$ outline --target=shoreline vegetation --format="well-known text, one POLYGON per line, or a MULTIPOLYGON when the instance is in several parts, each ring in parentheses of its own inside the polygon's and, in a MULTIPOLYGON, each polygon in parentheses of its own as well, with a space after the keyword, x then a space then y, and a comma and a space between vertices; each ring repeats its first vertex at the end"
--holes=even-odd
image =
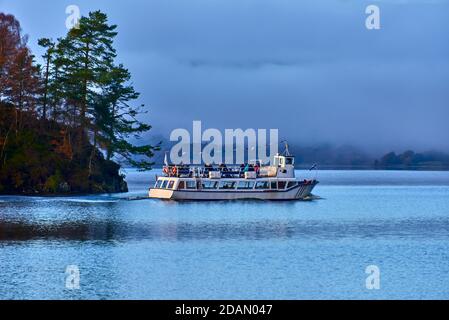
POLYGON ((80 19, 78 26, 68 31, 65 36, 55 40, 44 38, 37 43, 44 48, 43 65, 36 64, 27 44, 27 36, 22 35, 20 24, 12 15, 0 13, 0 194, 49 195, 106 193, 124 192, 128 190, 124 175, 120 174, 121 165, 131 166, 143 170, 150 170, 152 165, 151 159, 159 147, 145 144, 135 145, 129 142, 130 138, 138 139, 141 134, 150 130, 151 126, 138 120, 143 111, 143 105, 134 106, 140 94, 133 89, 130 72, 121 64, 116 63, 116 51, 114 47, 117 25, 109 25, 106 14, 95 11, 80 19))

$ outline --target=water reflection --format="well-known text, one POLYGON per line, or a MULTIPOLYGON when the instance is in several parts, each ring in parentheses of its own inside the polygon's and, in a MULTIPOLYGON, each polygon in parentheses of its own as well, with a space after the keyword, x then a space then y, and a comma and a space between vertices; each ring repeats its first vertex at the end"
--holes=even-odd
POLYGON ((370 222, 362 221, 325 222, 316 220, 308 220, 280 221, 272 220, 256 221, 241 223, 216 223, 198 222, 194 223, 182 222, 159 222, 133 223, 116 220, 93 220, 63 221, 48 223, 42 223, 34 221, 20 221, 0 220, 0 241, 55 240, 100 241, 156 240, 169 241, 218 240, 257 240, 303 238, 330 240, 349 238, 388 238, 395 237, 444 239, 449 237, 449 219, 410 219, 406 220, 375 220, 370 222))

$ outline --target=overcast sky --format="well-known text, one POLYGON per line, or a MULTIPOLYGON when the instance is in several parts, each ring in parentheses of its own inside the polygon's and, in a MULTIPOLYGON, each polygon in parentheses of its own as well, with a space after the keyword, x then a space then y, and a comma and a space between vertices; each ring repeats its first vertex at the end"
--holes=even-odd
POLYGON ((378 1, 332 0, 130 0, 124 1, 0 0, 0 11, 13 14, 20 20, 23 29, 29 36, 29 44, 36 56, 42 54, 36 43, 39 37, 57 38, 65 34, 66 6, 73 4, 78 5, 83 15, 98 8, 107 13, 111 22, 118 25, 117 49, 119 58, 132 72, 135 86, 142 94, 141 100, 149 110, 148 120, 154 127, 154 133, 167 134, 176 127, 191 128, 193 120, 202 120, 205 128, 278 128, 280 137, 306 144, 319 142, 348 143, 374 150, 413 148, 419 150, 439 148, 449 151, 449 0, 392 0, 378 1), (380 7, 381 30, 368 30, 365 26, 365 9, 370 3, 380 7))

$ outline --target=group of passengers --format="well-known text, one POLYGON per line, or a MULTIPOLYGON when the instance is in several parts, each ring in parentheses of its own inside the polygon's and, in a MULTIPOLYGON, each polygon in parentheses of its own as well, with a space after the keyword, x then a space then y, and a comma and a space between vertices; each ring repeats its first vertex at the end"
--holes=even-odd
POLYGON ((257 176, 259 174, 260 166, 261 165, 257 162, 256 164, 248 164, 250 163, 242 164, 235 168, 229 168, 225 165, 227 164, 222 163, 216 168, 215 168, 210 164, 205 164, 203 173, 206 177, 208 176, 210 171, 220 171, 223 177, 231 177, 233 176, 244 177, 245 173, 248 172, 256 172, 257 176))
MULTIPOLYGON (((204 177, 208 177, 210 172, 216 171, 220 171, 223 177, 230 177, 237 176, 243 178, 246 172, 255 172, 258 176, 260 168, 260 163, 256 162, 255 164, 248 163, 242 164, 239 166, 231 168, 228 168, 226 164, 222 163, 217 167, 215 167, 208 163, 204 165, 204 168, 200 174, 204 177)), ((164 168, 164 173, 174 176, 179 176, 184 175, 192 177, 197 173, 188 165, 182 163, 178 165, 170 165, 164 168)))

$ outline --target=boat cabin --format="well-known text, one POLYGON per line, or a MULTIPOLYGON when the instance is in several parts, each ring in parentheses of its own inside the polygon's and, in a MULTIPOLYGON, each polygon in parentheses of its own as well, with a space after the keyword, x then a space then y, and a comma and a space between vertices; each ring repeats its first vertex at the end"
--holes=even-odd
POLYGON ((235 191, 233 190, 241 191, 245 190, 248 191, 252 190, 263 191, 276 191, 285 190, 296 187, 300 183, 307 183, 307 180, 301 181, 297 181, 294 179, 287 179, 283 180, 275 179, 234 179, 230 180, 224 179, 217 180, 211 179, 179 178, 175 177, 159 177, 154 185, 154 189, 180 190, 195 190, 212 191, 216 190, 225 191, 235 191))

